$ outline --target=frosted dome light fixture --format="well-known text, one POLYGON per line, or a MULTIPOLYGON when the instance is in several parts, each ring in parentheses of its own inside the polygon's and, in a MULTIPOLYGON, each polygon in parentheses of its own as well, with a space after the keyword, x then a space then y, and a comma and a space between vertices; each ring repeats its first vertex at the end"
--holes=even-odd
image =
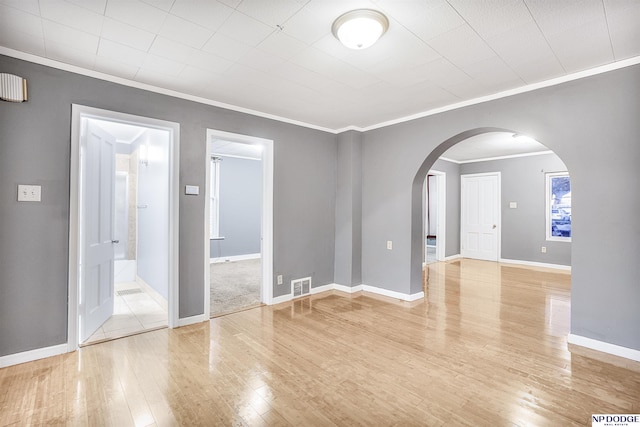
POLYGON ((348 48, 358 50, 367 48, 374 44, 387 30, 389 26, 388 18, 380 12, 370 9, 358 9, 346 13, 338 17, 334 22, 332 26, 332 34, 348 48))

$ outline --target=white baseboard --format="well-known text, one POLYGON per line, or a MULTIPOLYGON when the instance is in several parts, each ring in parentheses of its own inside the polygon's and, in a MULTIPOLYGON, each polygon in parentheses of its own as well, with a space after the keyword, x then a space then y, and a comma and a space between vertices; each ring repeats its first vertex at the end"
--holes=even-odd
POLYGON ((349 286, 337 284, 333 284, 333 290, 335 290, 347 293, 354 293, 358 292, 363 291, 363 285, 359 285, 351 287, 349 286))
POLYGON ((443 259, 445 261, 455 260, 458 259, 462 258, 461 254, 456 254, 454 255, 448 256, 443 259))
POLYGON ((0 357, 0 368, 6 367, 37 360, 58 355, 63 354, 68 352, 68 343, 36 349, 19 353, 12 354, 0 357))
POLYGON ((567 343, 583 347, 605 353, 639 362, 640 362, 640 350, 636 350, 597 340, 573 334, 569 334, 567 338, 567 343))
MULTIPOLYGON (((424 298, 424 292, 419 292, 415 294, 406 294, 377 287, 361 284, 352 287, 333 283, 311 288, 311 295, 334 290, 351 294, 362 291, 369 292, 409 302, 424 298)), ((273 298, 271 304, 274 305, 290 301, 294 298, 291 294, 288 294, 273 298)))
POLYGON ((271 305, 280 304, 280 303, 287 302, 293 299, 292 295, 290 294, 285 294, 285 295, 274 297, 271 302, 271 305))
POLYGON ((414 301, 419 299, 424 298, 424 292, 420 292, 415 294, 406 294, 377 287, 366 285, 363 284, 351 287, 337 284, 333 284, 333 290, 349 293, 354 293, 362 291, 369 292, 389 297, 406 301, 414 301))
POLYGON ((197 315, 184 318, 179 318, 178 321, 177 325, 178 327, 187 326, 193 324, 204 322, 210 320, 204 315, 206 314, 199 314, 201 315, 197 315))
POLYGON ((424 292, 420 291, 419 293, 413 294, 406 294, 377 287, 367 285, 363 285, 363 291, 368 292, 374 293, 385 296, 406 301, 414 301, 419 299, 424 298, 424 292))
POLYGON ((328 291, 333 290, 336 285, 332 283, 333 284, 328 284, 315 287, 312 287, 310 291, 311 294, 315 294, 328 291))
POLYGON ((219 263, 237 261, 256 259, 262 258, 261 257, 261 253, 255 253, 253 254, 247 254, 241 255, 229 256, 214 258, 210 258, 210 262, 211 264, 215 263, 219 263))
POLYGON ((499 261, 500 263, 513 264, 517 264, 529 266, 548 268, 557 269, 567 271, 571 271, 571 266, 556 264, 545 263, 528 261, 500 258, 499 261))
POLYGON ((144 292, 148 295, 164 309, 162 310, 168 311, 168 301, 156 290, 152 287, 136 274, 135 279, 136 283, 142 288, 143 288, 144 292))

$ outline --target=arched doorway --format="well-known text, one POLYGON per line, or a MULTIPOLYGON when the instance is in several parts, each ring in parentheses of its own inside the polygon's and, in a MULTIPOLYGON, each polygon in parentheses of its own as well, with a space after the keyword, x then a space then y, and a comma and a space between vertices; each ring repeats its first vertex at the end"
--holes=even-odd
MULTIPOLYGON (((560 235, 551 233, 549 194, 545 194, 545 188, 549 186, 549 176, 563 171, 567 175, 566 165, 553 152, 542 147, 542 152, 494 158, 484 162, 468 161, 458 161, 459 177, 469 177, 473 175, 499 171, 505 165, 519 162, 518 166, 509 166, 513 170, 507 171, 505 193, 496 208, 503 213, 510 228, 506 237, 501 240, 498 233, 498 246, 505 241, 504 256, 498 248, 498 255, 494 260, 538 266, 549 266, 565 269, 570 265, 570 240, 560 235), (528 176, 519 170, 524 163, 529 167, 528 176), (535 228, 531 224, 532 216, 536 222, 535 228), (526 245, 527 253, 521 253, 526 245), (543 227, 548 229, 546 236, 543 227), (545 214, 548 220, 545 226, 545 214), (536 157, 528 157, 536 153, 536 157), (529 188, 522 188, 528 184, 529 188), (536 201, 533 206, 531 200, 536 201), (557 159, 552 161, 544 159, 557 159)), ((424 259, 424 183, 428 173, 445 152, 463 141, 487 139, 490 135, 508 135, 509 139, 518 134, 516 130, 489 127, 473 129, 456 135, 446 140, 430 153, 420 167, 414 178, 412 190, 411 235, 411 289, 413 294, 422 282, 422 263, 424 259)), ((448 231, 451 227, 461 230, 460 211, 447 213, 448 231)), ((566 213, 563 218, 553 218, 554 224, 564 221, 570 229, 570 218, 571 212, 570 208, 559 210, 566 213)), ((461 247, 447 248, 447 255, 464 255, 461 247)), ((460 191, 460 183, 453 180, 451 185, 460 191)), ((460 192, 455 196, 460 200, 460 192)), ((554 199, 561 200, 561 196, 554 199)))

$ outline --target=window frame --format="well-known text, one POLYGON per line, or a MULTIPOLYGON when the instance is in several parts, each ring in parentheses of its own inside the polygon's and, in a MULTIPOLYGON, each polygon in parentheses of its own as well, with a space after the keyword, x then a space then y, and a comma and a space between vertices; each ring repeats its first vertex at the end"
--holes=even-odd
POLYGON ((545 173, 545 229, 546 241, 571 242, 572 236, 572 222, 570 218, 569 223, 571 226, 571 236, 553 236, 551 228, 552 226, 552 215, 553 203, 552 182, 554 178, 561 177, 566 177, 571 179, 568 171, 563 171, 559 172, 549 172, 545 173))

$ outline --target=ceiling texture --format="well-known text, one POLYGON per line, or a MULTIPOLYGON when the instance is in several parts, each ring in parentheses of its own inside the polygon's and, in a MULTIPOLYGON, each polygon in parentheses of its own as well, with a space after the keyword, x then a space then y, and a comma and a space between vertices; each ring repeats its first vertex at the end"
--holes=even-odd
POLYGON ((0 45, 10 54, 15 51, 73 66, 127 80, 195 97, 202 101, 284 119, 334 131, 350 128, 366 128, 485 96, 522 87, 640 56, 640 0, 216 0, 0 0, 0 45), (332 36, 331 25, 340 14, 356 8, 371 8, 383 12, 390 20, 389 30, 373 47, 357 51, 345 47, 332 36))

